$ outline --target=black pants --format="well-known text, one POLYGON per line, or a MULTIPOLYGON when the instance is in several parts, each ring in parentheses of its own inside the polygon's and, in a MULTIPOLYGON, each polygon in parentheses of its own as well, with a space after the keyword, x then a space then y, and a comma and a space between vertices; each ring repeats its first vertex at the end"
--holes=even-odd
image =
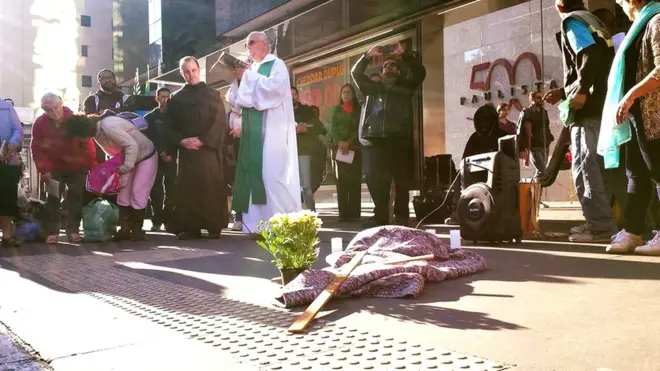
POLYGON ((66 172, 52 171, 52 178, 56 180, 60 183, 60 197, 55 197, 49 194, 46 201, 45 215, 45 219, 43 223, 43 228, 46 234, 50 235, 59 234, 61 215, 61 199, 64 195, 66 205, 65 210, 65 221, 64 225, 67 234, 75 233, 79 233, 80 224, 82 219, 82 212, 85 190, 85 183, 87 171, 70 171, 66 172))
POLYGON ((628 179, 628 200, 624 215, 625 219, 625 229, 629 232, 634 234, 641 235, 645 232, 646 226, 646 211, 650 203, 654 184, 659 198, 660 196, 660 139, 652 140, 647 140, 642 124, 642 120, 637 120, 638 128, 631 124, 632 134, 632 139, 625 145, 626 155, 626 167, 628 179))
POLYGON ((362 163, 360 150, 356 150, 353 162, 349 164, 342 162, 336 160, 337 178, 337 193, 339 213, 339 218, 342 220, 359 219, 361 216, 361 195, 362 173, 362 163))
POLYGON ((174 194, 176 185, 177 165, 174 160, 168 163, 159 158, 158 170, 153 187, 150 194, 150 202, 152 210, 152 221, 154 226, 159 226, 164 223, 167 224, 171 221, 174 209, 174 194))
POLYGON ((367 180, 368 186, 375 205, 374 211, 376 222, 382 225, 389 224, 389 208, 391 183, 394 182, 395 188, 394 214, 397 221, 404 223, 409 222, 409 192, 411 188, 413 177, 413 146, 411 138, 386 138, 372 141, 372 146, 369 150, 367 180))

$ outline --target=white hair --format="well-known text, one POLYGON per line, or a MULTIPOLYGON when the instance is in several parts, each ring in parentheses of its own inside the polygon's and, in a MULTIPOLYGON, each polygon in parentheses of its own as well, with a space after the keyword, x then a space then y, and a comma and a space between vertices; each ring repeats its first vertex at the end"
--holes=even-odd
POLYGON ((250 40, 252 37, 257 36, 258 36, 258 40, 262 41, 266 41, 266 43, 270 45, 270 41, 268 36, 265 32, 259 31, 253 31, 248 35, 247 40, 250 40))
POLYGON ((51 102, 62 103, 62 99, 56 94, 51 92, 48 92, 44 94, 41 99, 41 103, 42 105, 46 102, 51 102))

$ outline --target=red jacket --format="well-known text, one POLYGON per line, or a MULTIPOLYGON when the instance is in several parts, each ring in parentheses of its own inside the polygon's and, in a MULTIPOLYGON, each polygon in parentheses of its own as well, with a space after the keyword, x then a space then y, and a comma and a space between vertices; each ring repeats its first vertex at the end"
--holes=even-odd
MULTIPOLYGON (((68 138, 66 134, 65 124, 63 123, 58 129, 45 113, 34 121, 32 129, 31 151, 33 160, 39 172, 43 174, 58 171, 88 170, 96 165, 95 155, 96 151, 94 143, 92 139, 68 138)), ((64 120, 72 115, 72 111, 68 108, 64 107, 64 120)))

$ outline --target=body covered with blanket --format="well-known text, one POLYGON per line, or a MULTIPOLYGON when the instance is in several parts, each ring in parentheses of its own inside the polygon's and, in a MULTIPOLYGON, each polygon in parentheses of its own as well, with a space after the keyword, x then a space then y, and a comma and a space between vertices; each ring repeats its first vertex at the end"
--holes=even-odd
POLYGON ((277 299, 278 303, 288 308, 311 303, 326 287, 341 270, 342 266, 349 262, 359 252, 368 249, 368 253, 335 294, 341 297, 359 296, 393 298, 416 297, 423 290, 425 282, 434 282, 461 277, 484 271, 487 267, 485 259, 476 253, 461 249, 451 250, 447 243, 430 233, 421 230, 396 226, 384 226, 366 230, 356 235, 345 251, 335 256, 330 267, 321 270, 313 269, 304 272, 283 288, 277 299), (429 261, 417 261, 399 265, 391 265, 384 263, 391 260, 433 254, 436 259, 429 261))

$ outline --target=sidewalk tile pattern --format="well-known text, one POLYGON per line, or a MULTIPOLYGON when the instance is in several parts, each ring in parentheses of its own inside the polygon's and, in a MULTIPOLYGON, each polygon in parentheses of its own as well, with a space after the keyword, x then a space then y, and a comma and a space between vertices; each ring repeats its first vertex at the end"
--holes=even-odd
MULTIPOLYGON (((319 318, 306 334, 290 334, 286 330, 297 316, 280 308, 259 306, 222 297, 210 292, 150 277, 116 265, 115 261, 165 261, 171 257, 183 258, 185 254, 168 252, 160 255, 152 250, 150 254, 134 252, 116 254, 111 258, 95 255, 71 256, 56 254, 8 257, 4 259, 21 270, 26 270, 72 292, 86 294, 143 319, 151 321, 229 354, 241 363, 249 364, 260 370, 506 370, 510 366, 447 350, 427 347, 406 340, 380 336, 372 332, 338 325, 319 318)), ((192 253, 197 258, 201 253, 192 253)))

